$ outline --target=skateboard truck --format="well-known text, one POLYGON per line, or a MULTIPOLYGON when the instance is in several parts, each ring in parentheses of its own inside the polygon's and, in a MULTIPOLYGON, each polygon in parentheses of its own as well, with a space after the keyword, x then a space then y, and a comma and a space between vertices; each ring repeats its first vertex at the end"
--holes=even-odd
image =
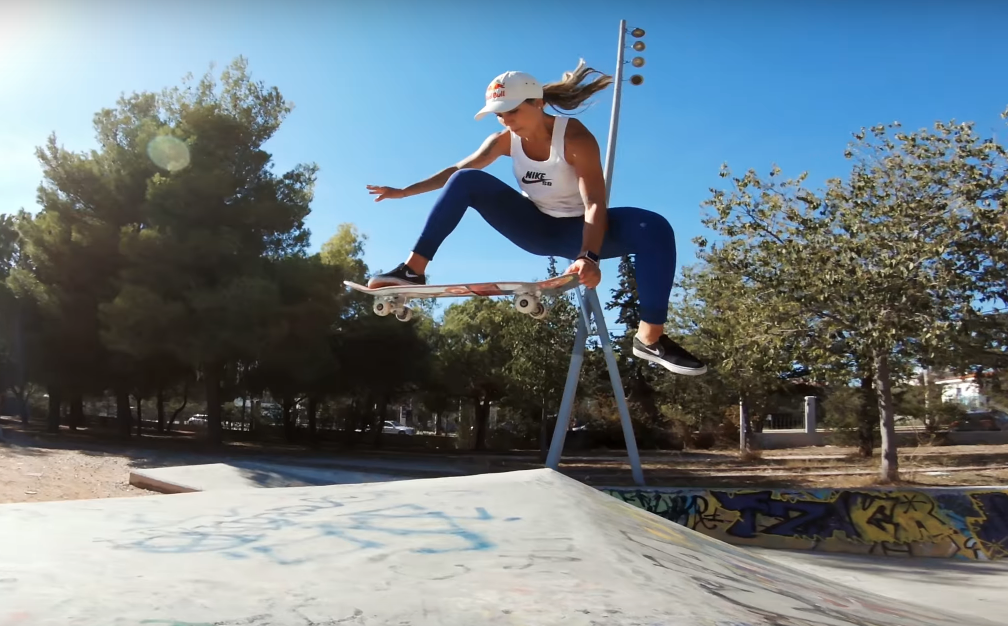
POLYGON ((535 319, 544 319, 548 312, 538 298, 532 295, 517 295, 514 300, 515 307, 518 312, 529 315, 535 319))
POLYGON ((386 316, 394 313, 398 321, 407 322, 412 318, 412 309, 406 305, 406 299, 400 296, 398 297, 380 297, 376 298, 373 308, 373 312, 379 316, 386 316))

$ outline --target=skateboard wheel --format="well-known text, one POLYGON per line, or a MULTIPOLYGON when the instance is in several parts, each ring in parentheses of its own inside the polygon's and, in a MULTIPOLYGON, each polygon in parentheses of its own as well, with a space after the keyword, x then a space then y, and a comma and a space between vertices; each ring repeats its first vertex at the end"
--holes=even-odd
POLYGON ((520 295, 515 298, 515 308, 521 313, 531 314, 537 307, 542 305, 533 296, 520 295))
POLYGON ((545 307, 541 303, 537 303, 535 309, 528 314, 535 319, 543 319, 547 316, 547 311, 545 307))
POLYGON ((411 319, 412 315, 412 310, 409 308, 404 308, 396 312, 396 317, 399 321, 403 322, 407 322, 411 319))
POLYGON ((373 306, 374 313, 380 316, 386 316, 391 312, 391 308, 388 303, 381 301, 376 301, 373 306))

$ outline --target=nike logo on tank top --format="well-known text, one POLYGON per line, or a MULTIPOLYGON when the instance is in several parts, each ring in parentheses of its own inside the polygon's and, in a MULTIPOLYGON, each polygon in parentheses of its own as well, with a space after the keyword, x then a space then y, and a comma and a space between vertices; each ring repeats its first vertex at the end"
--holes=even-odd
POLYGON ((527 157, 522 148, 521 138, 512 132, 511 137, 511 156, 513 163, 513 171, 523 195, 531 199, 541 212, 554 217, 576 217, 584 215, 585 207, 579 188, 578 179, 573 166, 567 163, 564 158, 564 141, 568 118, 564 116, 556 116, 551 141, 550 155, 546 161, 536 161, 527 157))

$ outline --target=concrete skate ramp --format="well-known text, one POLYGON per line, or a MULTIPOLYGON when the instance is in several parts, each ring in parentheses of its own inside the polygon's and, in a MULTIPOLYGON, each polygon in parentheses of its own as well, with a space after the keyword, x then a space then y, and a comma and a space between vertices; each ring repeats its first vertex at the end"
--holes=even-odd
POLYGON ((272 488, 295 486, 313 486, 390 481, 404 478, 399 476, 334 468, 316 468, 247 461, 232 461, 228 463, 217 463, 144 469, 136 469, 130 472, 129 483, 141 488, 164 493, 178 493, 229 489, 272 488))
POLYGON ((825 626, 980 626, 989 622, 925 610, 844 587, 776 564, 652 514, 547 469, 519 472, 367 484, 203 492, 121 499, 0 505, 0 534, 4 547, 0 567, 0 625, 162 625, 167 626, 393 624, 401 625, 552 624, 621 624, 825 626))

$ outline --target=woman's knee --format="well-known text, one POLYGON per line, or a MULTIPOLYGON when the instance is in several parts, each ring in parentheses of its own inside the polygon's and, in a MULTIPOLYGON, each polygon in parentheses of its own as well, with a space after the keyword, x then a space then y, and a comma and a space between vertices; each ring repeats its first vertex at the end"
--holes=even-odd
POLYGON ((492 175, 482 170, 473 168, 465 168, 458 170, 451 174, 445 185, 445 189, 459 189, 470 193, 485 189, 492 185, 501 183, 500 181, 492 175))
POLYGON ((647 219, 645 230, 647 231, 647 235, 653 244, 661 249, 675 250, 676 245, 674 229, 665 217, 657 213, 651 213, 647 219))
POLYGON ((631 209, 618 209, 612 212, 613 216, 618 222, 619 235, 636 253, 643 249, 659 251, 674 251, 676 246, 674 229, 665 217, 655 212, 642 209, 631 209))

